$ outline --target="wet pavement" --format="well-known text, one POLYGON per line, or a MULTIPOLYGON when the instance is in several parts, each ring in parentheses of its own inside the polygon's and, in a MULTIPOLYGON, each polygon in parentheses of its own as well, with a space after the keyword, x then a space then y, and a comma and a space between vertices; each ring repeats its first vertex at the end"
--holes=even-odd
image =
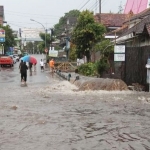
MULTIPOLYGON (((56 76, 53 78, 50 76, 49 71, 41 72, 39 64, 37 64, 37 72, 31 76, 28 73, 28 82, 27 87, 20 87, 20 76, 18 67, 19 63, 14 65, 13 69, 6 68, 0 72, 0 146, 0 150, 76 150, 150 150, 150 93, 125 91, 120 92, 118 91, 113 92, 103 91, 76 91, 76 87, 67 81, 64 81, 56 76)), ((40 56, 36 56, 38 60, 42 57, 40 56)))

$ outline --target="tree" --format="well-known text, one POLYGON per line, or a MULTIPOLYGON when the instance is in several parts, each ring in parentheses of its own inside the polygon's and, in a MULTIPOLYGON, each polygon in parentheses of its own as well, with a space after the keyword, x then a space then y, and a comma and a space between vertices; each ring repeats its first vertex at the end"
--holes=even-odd
POLYGON ((57 36, 61 34, 63 34, 61 33, 65 30, 66 26, 68 17, 69 18, 76 17, 77 19, 80 13, 80 11, 78 10, 72 10, 67 13, 65 13, 65 16, 64 16, 59 19, 59 23, 55 24, 54 28, 55 32, 56 37, 57 36))
POLYGON ((71 43, 69 55, 69 59, 73 61, 76 61, 77 57, 76 56, 76 45, 75 45, 72 43, 71 43))
POLYGON ((82 57, 82 55, 83 55, 87 56, 87 60, 88 62, 90 61, 90 57, 92 49, 92 48, 96 43, 102 39, 103 35, 104 34, 106 30, 104 26, 101 24, 95 22, 93 13, 87 10, 81 13, 78 19, 77 24, 73 31, 72 36, 72 42, 76 45, 77 49, 77 51, 80 56, 77 57, 82 57))
POLYGON ((39 41, 36 41, 32 42, 27 42, 25 47, 23 48, 26 50, 30 53, 32 54, 33 53, 33 49, 34 49, 34 53, 36 53, 40 52, 39 47, 38 49, 38 45, 40 42, 39 41))
MULTIPOLYGON (((46 47, 49 48, 51 43, 54 41, 55 41, 55 36, 48 34, 46 34, 46 47)), ((39 35, 43 41, 40 43, 40 49, 44 49, 43 50, 39 50, 43 53, 45 53, 44 48, 45 50, 45 33, 40 33, 39 35)))
POLYGON ((101 56, 99 61, 96 62, 96 65, 97 73, 101 75, 103 74, 103 72, 107 71, 113 64, 109 62, 109 59, 110 53, 111 55, 114 49, 114 42, 113 44, 110 40, 106 39, 103 39, 103 40, 95 45, 95 49, 96 51, 100 51, 100 56, 101 56))
POLYGON ((3 44, 5 49, 5 53, 9 48, 10 47, 14 47, 16 45, 15 38, 13 34, 13 30, 11 29, 9 25, 5 25, 7 26, 0 26, 0 28, 5 30, 5 42, 3 44))
POLYGON ((101 58, 105 58, 108 59, 109 55, 113 52, 114 48, 114 43, 113 43, 108 39, 103 39, 103 40, 95 45, 95 49, 96 51, 100 51, 101 57, 101 58))

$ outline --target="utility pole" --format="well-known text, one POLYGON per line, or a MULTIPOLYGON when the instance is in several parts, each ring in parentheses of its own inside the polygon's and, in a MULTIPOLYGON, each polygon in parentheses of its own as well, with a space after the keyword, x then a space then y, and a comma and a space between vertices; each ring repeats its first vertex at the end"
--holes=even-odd
POLYGON ((99 0, 99 21, 101 24, 101 0, 99 0))

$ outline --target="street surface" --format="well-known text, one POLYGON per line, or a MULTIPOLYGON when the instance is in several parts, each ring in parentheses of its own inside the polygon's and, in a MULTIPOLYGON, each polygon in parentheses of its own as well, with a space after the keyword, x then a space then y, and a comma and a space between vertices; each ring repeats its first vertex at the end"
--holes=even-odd
POLYGON ((42 57, 41 55, 35 55, 38 61, 35 73, 34 71, 31 77, 28 71, 27 84, 26 88, 21 86, 19 68, 18 70, 19 63, 15 64, 13 68, 3 68, 0 72, 0 150, 150 150, 150 94, 144 92, 118 91, 114 92, 102 91, 76 91, 76 87, 67 81, 64 81, 56 76, 52 78, 48 69, 41 73, 39 62, 42 57))

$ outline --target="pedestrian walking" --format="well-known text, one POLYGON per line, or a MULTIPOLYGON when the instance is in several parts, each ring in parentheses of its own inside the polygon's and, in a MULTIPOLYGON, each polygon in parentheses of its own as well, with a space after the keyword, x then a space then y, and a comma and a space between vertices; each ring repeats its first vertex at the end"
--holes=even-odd
POLYGON ((32 76, 32 65, 34 65, 30 62, 29 61, 29 66, 30 76, 32 76))
POLYGON ((54 70, 54 65, 55 63, 53 59, 52 58, 49 62, 50 70, 50 72, 53 78, 54 70))
POLYGON ((19 65, 19 69, 21 74, 21 65, 23 64, 23 60, 22 59, 19 65))
POLYGON ((33 64, 34 68, 34 72, 36 72, 36 63, 33 64))
POLYGON ((23 79, 22 77, 21 70, 21 66, 23 65, 23 61, 22 59, 19 65, 19 69, 21 76, 21 83, 23 79))
POLYGON ((24 84, 26 84, 27 78, 27 72, 28 68, 26 64, 26 62, 23 62, 22 66, 21 64, 21 78, 23 83, 24 81, 24 84))
POLYGON ((41 68, 41 72, 44 71, 44 63, 42 59, 41 58, 40 64, 41 68))

